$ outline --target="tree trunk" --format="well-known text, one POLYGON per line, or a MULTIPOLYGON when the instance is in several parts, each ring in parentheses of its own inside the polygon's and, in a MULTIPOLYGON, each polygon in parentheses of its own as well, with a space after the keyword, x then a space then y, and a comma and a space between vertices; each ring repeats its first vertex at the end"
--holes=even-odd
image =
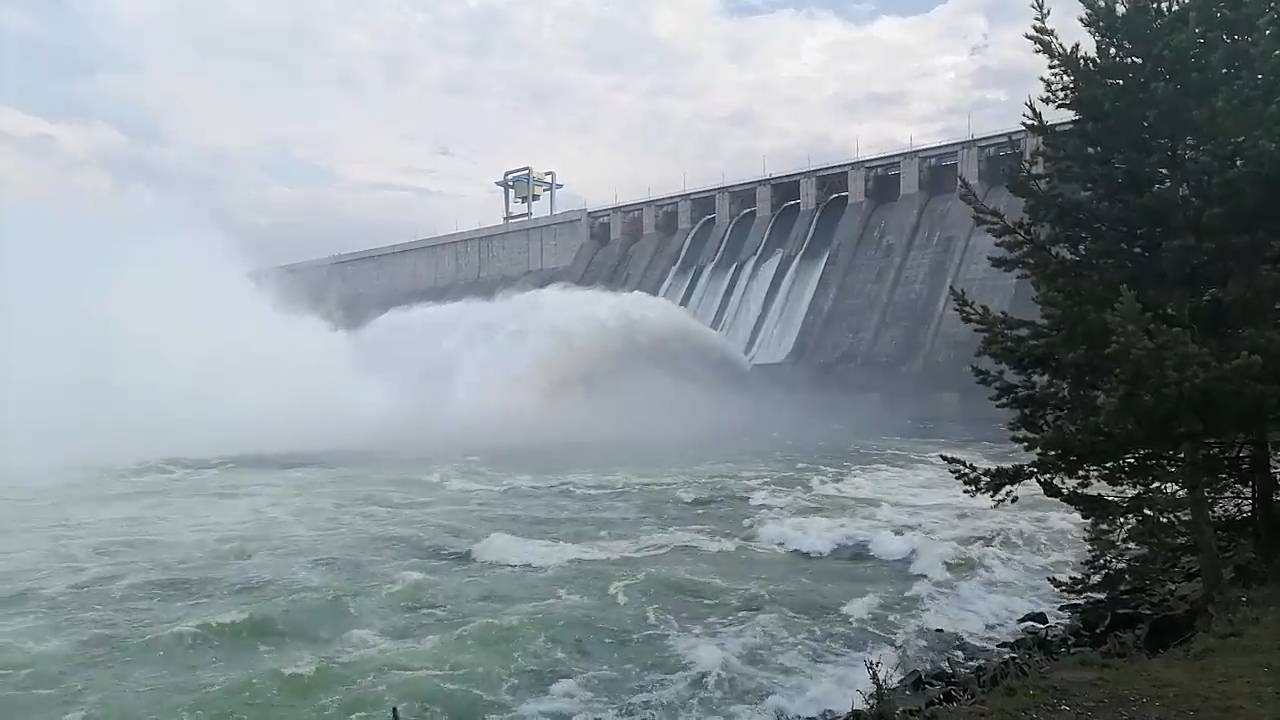
POLYGON ((1252 446, 1253 485, 1255 534, 1259 558, 1269 565, 1274 564, 1280 559, 1280 521, 1276 512, 1276 481, 1271 468, 1271 449, 1266 430, 1256 432, 1252 446))
POLYGON ((1216 541, 1216 535, 1206 494, 1201 440, 1188 440, 1184 445, 1183 481, 1188 494, 1192 535, 1198 550, 1200 567, 1206 598, 1214 600, 1222 583, 1222 571, 1216 541))

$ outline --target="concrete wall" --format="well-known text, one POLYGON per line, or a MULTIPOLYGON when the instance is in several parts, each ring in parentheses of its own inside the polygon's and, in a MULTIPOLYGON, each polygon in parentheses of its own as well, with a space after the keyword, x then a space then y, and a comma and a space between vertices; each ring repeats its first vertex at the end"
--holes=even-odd
POLYGON ((998 310, 1027 309, 1027 293, 1014 278, 991 267, 987 259, 996 250, 992 237, 974 227, 969 211, 956 194, 957 177, 970 179, 989 203, 1017 216, 1020 203, 986 169, 989 157, 1011 158, 1024 137, 1006 134, 973 140, 628 205, 569 213, 295 264, 276 270, 277 279, 297 298, 344 326, 358 324, 397 305, 488 295, 506 289, 566 282, 618 290, 656 293, 670 274, 693 227, 710 213, 716 216, 684 261, 700 274, 719 258, 724 267, 779 248, 785 253, 764 302, 776 301, 786 269, 794 264, 828 196, 847 190, 847 197, 823 215, 823 247, 830 246, 785 364, 878 392, 900 385, 911 388, 931 387, 943 391, 972 384, 966 371, 977 343, 951 307, 948 289, 959 286, 998 310), (794 226, 784 236, 764 238, 772 216, 793 201, 794 226), (738 233, 727 233, 733 216, 754 206, 755 218, 738 233))
POLYGON ((578 278, 568 276, 571 267, 588 241, 588 216, 583 209, 540 218, 297 263, 276 269, 274 280, 287 296, 303 303, 341 325, 355 325, 399 305, 488 294, 507 287, 538 286, 560 281, 577 282, 578 278))

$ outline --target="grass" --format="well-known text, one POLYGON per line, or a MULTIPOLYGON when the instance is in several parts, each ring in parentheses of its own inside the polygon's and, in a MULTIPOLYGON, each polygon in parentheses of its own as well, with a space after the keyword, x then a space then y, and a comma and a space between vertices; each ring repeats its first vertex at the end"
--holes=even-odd
POLYGON ((1193 718, 1204 720, 1280 720, 1280 591, 1272 590, 1243 599, 1215 622, 1213 627, 1186 644, 1154 658, 1108 659, 1090 654, 1071 656, 1052 663, 1038 676, 1003 686, 972 706, 935 711, 930 717, 940 720, 968 720, 980 718, 1019 720, 1165 720, 1193 718))

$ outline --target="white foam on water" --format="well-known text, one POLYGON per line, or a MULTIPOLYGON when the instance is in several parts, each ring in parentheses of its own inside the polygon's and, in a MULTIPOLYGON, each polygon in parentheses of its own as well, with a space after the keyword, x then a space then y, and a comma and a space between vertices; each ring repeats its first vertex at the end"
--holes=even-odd
POLYGON ((791 716, 812 716, 833 709, 842 711, 850 707, 857 690, 870 684, 862 661, 868 657, 881 659, 889 669, 897 663, 895 652, 883 647, 841 650, 825 643, 811 644, 812 636, 797 644, 794 626, 778 613, 761 613, 741 623, 724 626, 683 628, 673 618, 650 618, 669 633, 671 645, 684 665, 684 670, 651 678, 646 684, 650 689, 630 699, 628 704, 640 707, 663 706, 664 702, 681 709, 672 715, 683 718, 725 717, 746 720, 772 719, 779 713, 791 716), (757 704, 736 704, 732 698, 746 690, 765 699, 757 704), (715 708, 710 714, 699 706, 715 708), (692 690, 695 695, 692 703, 687 694, 692 690))
POLYGON ((512 566, 551 567, 574 561, 595 561, 628 558, 650 557, 664 554, 678 548, 689 548, 704 552, 722 552, 735 550, 738 543, 728 539, 708 537, 692 532, 677 530, 631 540, 606 541, 582 544, 550 540, 529 539, 502 532, 494 532, 470 548, 473 559, 482 562, 512 566))
POLYGON ((625 592, 625 587, 641 582, 644 578, 646 574, 642 573, 640 575, 615 581, 609 585, 607 593, 613 597, 618 606, 624 606, 628 604, 629 599, 625 592))
POLYGON ((860 597, 854 598, 845 603, 841 608, 841 612, 851 619, 856 621, 865 619, 880 607, 881 597, 875 593, 869 593, 860 597))
MULTIPOLYGON (((841 547, 864 547, 870 555, 888 562, 906 562, 908 571, 918 577, 907 594, 905 607, 896 601, 883 631, 894 632, 904 649, 918 645, 921 629, 939 627, 960 633, 975 642, 990 643, 1005 638, 1014 627, 1014 620, 1025 612, 1053 607, 1061 600, 1043 578, 1067 571, 1077 553, 1082 521, 1065 508, 1041 497, 1029 488, 1019 506, 992 510, 988 501, 965 496, 936 457, 906 455, 889 463, 858 466, 834 476, 809 478, 808 489, 794 491, 796 499, 844 509, 841 516, 792 516, 784 508, 761 506, 764 514, 754 521, 761 542, 821 558, 841 547)), ((874 593, 848 601, 840 610, 856 620, 885 607, 885 600, 874 593)), ((788 492, 776 487, 757 491, 788 492)))
POLYGON ((790 507, 802 503, 803 499, 798 497, 793 493, 784 493, 766 489, 752 491, 747 497, 749 505, 779 508, 790 507))
POLYGON ((515 713, 520 717, 543 718, 550 716, 569 716, 575 719, 580 718, 604 719, 614 717, 613 713, 607 710, 607 704, 599 699, 581 683, 589 679, 592 673, 583 676, 562 678, 552 683, 543 696, 527 700, 520 704, 515 713))
POLYGON ((355 628, 344 633, 340 638, 341 644, 346 651, 354 653, 371 651, 385 647, 389 643, 388 639, 374 630, 367 628, 355 628))
POLYGON ((819 556, 827 555, 840 547, 850 545, 858 541, 866 535, 848 519, 833 518, 812 516, 784 518, 767 522, 757 532, 759 539, 764 542, 810 555, 819 556))
POLYGON ((284 675, 294 677, 309 677, 314 675, 319 666, 319 660, 314 657, 306 657, 280 670, 284 675))
POLYGON ((910 572, 936 579, 948 577, 947 563, 955 554, 950 544, 914 534, 899 534, 889 531, 868 532, 863 525, 851 519, 808 516, 804 517, 789 517, 766 522, 758 531, 760 541, 813 556, 827 556, 840 547, 865 546, 870 554, 882 560, 893 561, 911 558, 910 572))
POLYGON ((675 496, 685 503, 693 503, 705 497, 706 496, 694 490, 682 488, 675 491, 675 496))
POLYGON ((913 548, 913 558, 910 567, 910 571, 915 574, 924 576, 934 580, 940 580, 951 576, 946 565, 957 553, 951 544, 929 541, 924 541, 913 548))
POLYGON ((904 558, 911 554, 915 549, 915 545, 910 538, 889 532, 882 532, 874 535, 870 541, 868 549, 876 557, 886 560, 896 560, 904 558))
POLYGON ((801 670, 805 679, 768 696, 761 705, 769 714, 780 713, 786 716, 813 717, 826 711, 836 709, 847 710, 857 697, 857 691, 867 689, 870 684, 860 658, 850 658, 840 662, 815 663, 801 670))
POLYGON ((464 479, 451 479, 444 481, 444 485, 451 490, 465 492, 473 491, 492 492, 500 492, 505 488, 502 486, 494 486, 480 483, 464 479))
POLYGON ((189 641, 196 636, 201 635, 202 631, 190 624, 179 624, 156 632, 150 633, 144 637, 144 640, 155 640, 167 638, 178 638, 189 641))
POLYGON ((695 671, 705 675, 704 684, 713 685, 715 680, 724 673, 725 665, 736 660, 731 651, 713 641, 705 639, 684 637, 675 640, 675 647, 677 651, 695 671))
POLYGON ((239 610, 232 610, 217 615, 200 623, 199 626, 210 627, 231 626, 243 623, 247 621, 251 618, 251 614, 247 611, 239 610))
POLYGON ((612 554, 581 545, 556 541, 534 540, 495 531, 471 548, 472 556, 476 561, 513 566, 551 567, 576 560, 601 560, 616 557, 612 554))
POLYGON ((400 589, 405 587, 425 580, 427 576, 423 573, 417 571, 408 570, 396 572, 394 589, 400 589))

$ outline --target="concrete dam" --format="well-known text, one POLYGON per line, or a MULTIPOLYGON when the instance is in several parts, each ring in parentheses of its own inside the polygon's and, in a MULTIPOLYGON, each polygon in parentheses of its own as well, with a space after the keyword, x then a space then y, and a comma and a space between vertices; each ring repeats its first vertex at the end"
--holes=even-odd
POLYGON ((978 342, 951 306, 948 289, 956 286, 996 309, 1023 313, 1033 309, 1025 282, 991 267, 987 258, 997 249, 991 236, 975 227, 969 210, 956 193, 961 177, 970 180, 986 202, 1016 216, 1021 207, 1003 180, 1029 148, 1029 137, 1015 131, 610 207, 580 210, 287 265, 274 270, 274 278, 286 294, 342 327, 356 327, 397 306, 478 297, 560 283, 657 294, 683 307, 700 322, 721 333, 763 372, 815 377, 860 391, 950 394, 975 389, 967 370, 978 342))

